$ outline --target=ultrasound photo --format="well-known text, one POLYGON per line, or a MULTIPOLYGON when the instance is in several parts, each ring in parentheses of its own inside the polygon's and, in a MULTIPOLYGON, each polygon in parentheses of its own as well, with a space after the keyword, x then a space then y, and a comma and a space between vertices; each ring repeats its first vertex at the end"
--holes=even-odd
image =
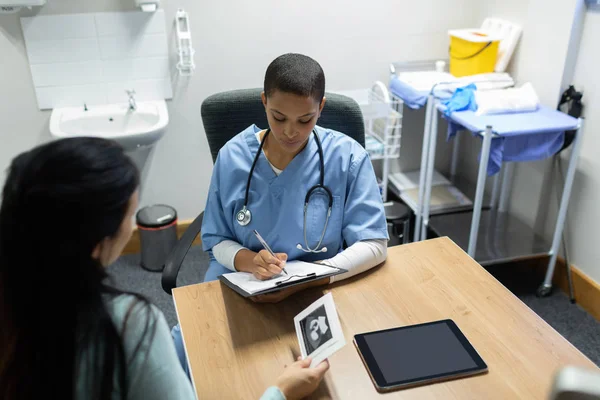
POLYGON ((321 305, 299 322, 302 330, 302 335, 308 356, 311 354, 332 338, 332 332, 326 310, 325 305, 321 305))

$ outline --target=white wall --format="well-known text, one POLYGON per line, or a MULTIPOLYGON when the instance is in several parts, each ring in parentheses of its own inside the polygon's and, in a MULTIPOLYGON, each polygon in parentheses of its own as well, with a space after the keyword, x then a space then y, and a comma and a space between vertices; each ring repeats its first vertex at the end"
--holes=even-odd
POLYGON ((122 103, 125 90, 135 90, 137 101, 170 99, 172 96, 165 17, 163 9, 153 13, 130 12, 92 13, 22 17, 21 23, 33 80, 36 90, 39 108, 44 110, 60 107, 80 107, 111 103, 122 103))
POLYGON ((600 61, 600 55, 598 43, 600 36, 600 10, 590 10, 586 13, 582 38, 575 73, 574 83, 576 87, 584 89, 585 115, 586 119, 585 134, 577 177, 574 188, 569 217, 571 222, 569 226, 570 240, 569 245, 572 262, 596 281, 600 283, 600 246, 598 246, 598 232, 597 227, 600 220, 600 159, 598 155, 600 151, 600 137, 596 134, 600 128, 600 115, 597 111, 600 107, 600 79, 597 66, 600 61))
MULTIPOLYGON (((556 107, 562 88, 574 16, 578 3, 584 0, 507 0, 500 2, 489 0, 481 5, 481 19, 489 16, 506 19, 522 26, 523 34, 509 66, 509 71, 519 85, 528 82, 532 83, 542 103, 550 107, 556 107)), ((547 162, 516 164, 511 211, 533 226, 539 199, 536 194, 541 192, 541 186, 547 162)), ((461 169, 472 181, 476 181, 477 163, 475 155, 479 150, 479 142, 464 140, 462 153, 467 155, 461 160, 461 169)))
MULTIPOLYGON (((573 23, 577 13, 579 0, 568 1, 560 0, 530 0, 520 3, 515 1, 508 10, 504 7, 510 3, 496 4, 495 15, 502 15, 508 13, 516 16, 519 8, 524 31, 518 53, 512 66, 513 75, 519 83, 532 82, 542 103, 549 107, 556 107, 563 88, 563 79, 568 70, 567 56, 573 33, 573 23), (542 14, 539 10, 545 10, 542 14)), ((510 211, 550 239, 554 224, 556 213, 554 203, 555 196, 551 186, 544 185, 544 179, 551 176, 548 171, 552 164, 548 161, 516 164, 514 177, 510 211)))
MULTIPOLYGON (((584 89, 584 98, 586 122, 585 126, 583 148, 576 176, 569 209, 567 229, 570 261, 593 279, 600 282, 600 249, 597 244, 596 224, 600 221, 600 160, 597 155, 600 143, 594 132, 600 127, 600 118, 595 111, 600 107, 600 79, 597 72, 597 66, 600 61, 597 40, 600 36, 600 10, 587 10, 582 0, 508 0, 497 2, 491 0, 481 5, 482 18, 488 16, 505 18, 522 25, 524 32, 519 46, 511 64, 511 72, 519 83, 532 82, 544 105, 556 107, 560 94, 572 82, 578 90, 584 89)), ((547 238, 551 240, 557 213, 556 188, 557 174, 552 172, 550 161, 516 164, 511 200, 510 211, 547 238)), ((474 182, 477 165, 476 156, 481 144, 473 140, 464 140, 462 144, 463 157, 460 164, 460 171, 474 182)), ((565 170, 570 156, 569 149, 562 156, 565 170)))
MULTIPOLYGON (((271 0, 225 2, 182 0, 178 2, 163 1, 168 24, 173 22, 177 7, 181 7, 190 13, 197 68, 196 74, 190 78, 173 77, 173 100, 168 103, 171 121, 167 134, 158 144, 144 173, 146 177, 142 195, 142 204, 167 203, 177 207, 181 218, 192 218, 204 208, 212 164, 200 117, 200 104, 209 94, 230 89, 261 86, 265 69, 271 60, 284 52, 301 52, 316 58, 325 69, 329 91, 369 87, 376 78, 387 82, 388 62, 393 61, 443 58, 447 52, 447 29, 473 26, 479 19, 479 0, 383 0, 350 3, 343 0, 290 2, 271 0)), ((48 126, 49 112, 38 112, 18 16, 132 10, 133 0, 61 0, 50 2, 45 6, 32 12, 24 11, 16 15, 0 15, 0 127, 0 169, 4 170, 14 155, 49 139, 48 126)), ((173 26, 168 25, 173 54, 175 36, 173 26)))
MULTIPOLYGON (((600 105, 600 82, 596 69, 599 62, 596 40, 600 35, 600 13, 587 11, 577 65, 569 64, 577 55, 570 44, 579 35, 571 29, 582 0, 486 0, 380 0, 351 4, 340 0, 293 2, 280 2, 275 0, 222 2, 204 2, 182 0, 176 4, 163 1, 168 23, 172 23, 177 7, 182 7, 190 13, 198 69, 195 76, 186 79, 172 74, 174 97, 169 103, 171 121, 168 132, 154 151, 146 168, 142 204, 163 202, 174 205, 183 219, 192 218, 204 208, 212 164, 199 113, 201 101, 211 93, 237 88, 261 86, 265 68, 274 57, 285 52, 303 52, 319 60, 325 69, 330 91, 367 87, 376 79, 387 81, 387 68, 390 61, 445 58, 447 54, 447 29, 478 26, 485 16, 502 17, 524 25, 524 34, 511 66, 512 73, 519 82, 532 81, 545 105, 554 106, 562 89, 574 71, 576 84, 584 87, 587 110, 586 136, 570 209, 570 250, 574 263, 594 279, 600 281, 599 251, 596 246, 595 222, 599 220, 600 176, 594 132, 600 122, 592 110, 600 105)), ((19 20, 20 16, 133 10, 133 0, 62 0, 50 2, 42 8, 13 15, 0 15, 0 169, 4 170, 16 154, 50 139, 48 131, 49 112, 38 112, 19 20)), ((555 215, 555 204, 538 211, 548 200, 541 192, 548 162, 518 164, 510 210, 548 235, 555 215)), ((403 134, 403 151, 419 155, 421 129, 419 116, 408 115, 403 134)), ((474 180, 478 142, 474 140, 462 140, 463 154, 460 164, 461 171, 474 180)), ((168 25, 172 54, 175 39, 172 25, 168 25)), ((437 151, 445 152, 441 144, 437 151)))

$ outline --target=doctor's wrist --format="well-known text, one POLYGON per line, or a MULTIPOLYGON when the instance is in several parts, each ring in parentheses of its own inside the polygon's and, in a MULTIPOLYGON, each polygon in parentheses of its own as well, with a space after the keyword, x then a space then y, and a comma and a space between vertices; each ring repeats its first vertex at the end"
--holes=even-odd
POLYGON ((254 264, 253 260, 257 253, 247 249, 241 249, 236 255, 234 261, 234 267, 237 271, 242 272, 246 272, 253 273, 254 264))

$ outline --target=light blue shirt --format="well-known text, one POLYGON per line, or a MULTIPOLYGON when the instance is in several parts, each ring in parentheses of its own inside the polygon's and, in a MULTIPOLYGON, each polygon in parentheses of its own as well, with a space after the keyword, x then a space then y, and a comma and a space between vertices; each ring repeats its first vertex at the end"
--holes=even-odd
MULTIPOLYGON (((317 145, 312 133, 306 146, 277 177, 264 154, 260 155, 252 177, 247 208, 252 212, 252 221, 246 226, 238 225, 235 214, 243 208, 248 175, 259 145, 255 134, 261 130, 253 125, 231 139, 219 152, 214 168, 201 231, 203 248, 207 252, 223 240, 232 240, 253 251, 258 251, 263 248, 253 233, 255 228, 275 252, 287 253, 290 260, 314 261, 333 257, 343 249, 344 241, 348 247, 358 241, 373 239, 388 239, 384 208, 371 162, 365 149, 345 134, 327 129, 316 127, 324 152, 324 184, 331 190, 333 197, 333 206, 322 245, 328 249, 325 253, 306 253, 296 247, 298 243, 305 247, 304 232, 304 204, 306 192, 320 181, 320 164, 317 145)), ((324 229, 329 199, 323 192, 319 191, 311 196, 307 212, 306 223, 308 247, 315 248, 324 229)), ((211 265, 217 261, 211 256, 211 265)))
MULTIPOLYGON (((189 379, 184 372, 177 356, 170 332, 162 312, 152 305, 149 309, 150 312, 145 312, 146 308, 131 295, 122 295, 108 301, 107 306, 112 319, 120 333, 126 321, 125 336, 122 338, 127 362, 127 371, 128 385, 126 399, 131 400, 195 400, 196 396, 189 379), (144 336, 144 331, 149 321, 149 330, 144 336), (132 305, 132 312, 128 314, 132 305)), ((91 360, 87 359, 98 349, 86 349, 83 354, 81 362, 80 377, 77 382, 76 399, 86 399, 91 397, 89 392, 91 389, 84 378, 86 374, 86 364, 91 360)), ((285 400, 284 396, 277 387, 269 387, 259 400, 285 400)), ((121 388, 117 387, 113 394, 113 399, 121 399, 121 388)), ((239 397, 246 397, 242 393, 239 397)))
MULTIPOLYGON (((122 295, 106 302, 106 306, 118 331, 121 332, 125 326, 124 335, 122 339, 127 363, 127 373, 128 385, 126 399, 131 400, 194 400, 196 397, 190 381, 185 374, 178 359, 168 326, 162 313, 154 306, 150 306, 149 310, 130 295, 122 295), (144 336, 144 331, 149 322, 148 331, 144 336), (131 314, 128 313, 132 305, 131 314)), ((87 370, 86 366, 92 356, 98 349, 90 348, 85 350, 82 356, 80 375, 77 384, 77 399, 86 399, 91 397, 89 391, 92 390, 84 378, 87 370)), ((126 389, 116 387, 113 395, 113 399, 121 399, 120 391, 126 389)))

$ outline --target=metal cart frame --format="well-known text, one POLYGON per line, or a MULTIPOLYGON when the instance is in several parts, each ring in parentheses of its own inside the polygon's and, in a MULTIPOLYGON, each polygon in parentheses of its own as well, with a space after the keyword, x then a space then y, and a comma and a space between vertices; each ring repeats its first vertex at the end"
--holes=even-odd
MULTIPOLYGON (((562 194, 551 246, 547 254, 550 258, 544 280, 538 291, 538 295, 543 296, 548 295, 552 288, 552 280, 554 273, 561 239, 564 228, 578 160, 580 155, 583 132, 584 120, 579 118, 576 128, 576 133, 570 158, 562 194)), ((495 136, 492 126, 487 126, 485 130, 476 133, 483 138, 481 146, 481 156, 479 165, 476 190, 467 251, 470 256, 474 258, 476 253, 479 230, 481 219, 488 163, 492 140, 495 136)), ((426 173, 423 214, 423 229, 425 233, 429 223, 429 204, 428 199, 431 192, 431 181, 435 156, 436 139, 438 115, 438 108, 436 104, 429 123, 430 128, 428 158, 426 165, 426 173)), ((510 192, 510 184, 514 168, 514 163, 505 163, 506 168, 496 175, 493 188, 491 209, 506 213, 510 192)), ((434 104, 436 99, 430 98, 428 103, 434 104)), ((455 142, 455 154, 457 146, 455 142)))

